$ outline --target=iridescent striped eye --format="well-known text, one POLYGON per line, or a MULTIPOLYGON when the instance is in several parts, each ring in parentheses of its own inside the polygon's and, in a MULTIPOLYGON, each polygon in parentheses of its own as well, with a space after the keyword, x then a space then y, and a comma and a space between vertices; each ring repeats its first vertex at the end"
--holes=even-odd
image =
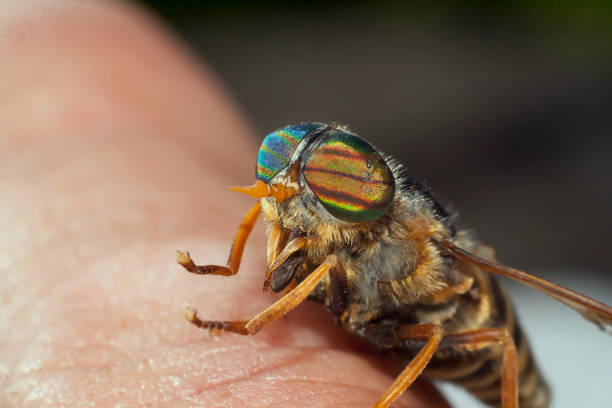
POLYGON ((355 135, 335 129, 330 131, 325 139, 317 146, 308 159, 303 170, 304 177, 312 191, 327 211, 336 218, 350 222, 365 222, 375 220, 387 211, 393 200, 395 189, 395 184, 392 172, 381 155, 369 144, 355 135))
POLYGON ((256 178, 267 183, 270 180, 283 169, 288 166, 293 154, 300 142, 307 133, 321 126, 320 124, 312 123, 302 123, 304 124, 291 125, 268 134, 263 141, 259 151, 256 167, 256 178))

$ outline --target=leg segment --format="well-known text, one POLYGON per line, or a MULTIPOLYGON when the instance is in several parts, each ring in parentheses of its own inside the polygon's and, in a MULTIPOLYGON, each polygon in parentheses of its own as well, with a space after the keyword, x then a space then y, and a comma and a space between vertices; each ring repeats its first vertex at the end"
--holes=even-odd
POLYGON ((204 321, 199 319, 194 309, 187 309, 185 315, 188 321, 197 326, 203 328, 226 331, 244 335, 252 335, 256 333, 269 323, 283 316, 307 298, 324 276, 329 269, 336 265, 337 260, 335 255, 330 255, 327 259, 306 278, 293 289, 267 308, 248 321, 204 321))
POLYGON ((423 338, 428 340, 425 345, 402 372, 398 376, 393 383, 376 403, 372 408, 387 408, 408 388, 421 373, 428 363, 434 354, 444 334, 444 330, 441 326, 431 325, 416 325, 412 326, 404 326, 400 328, 399 335, 401 339, 408 339, 423 338))
POLYGON ((518 362, 516 346, 512 337, 506 328, 485 328, 462 333, 450 334, 444 337, 444 341, 442 347, 463 346, 481 346, 489 344, 499 344, 503 345, 501 383, 501 400, 503 408, 518 408, 518 362))
POLYGON ((176 261, 188 271, 195 274, 209 274, 226 276, 230 276, 236 274, 239 268, 246 241, 256 221, 261 209, 261 205, 258 200, 255 205, 251 208, 244 218, 238 229, 238 231, 234 239, 227 264, 227 266, 210 265, 200 266, 195 264, 191 258, 188 252, 177 251, 176 261))

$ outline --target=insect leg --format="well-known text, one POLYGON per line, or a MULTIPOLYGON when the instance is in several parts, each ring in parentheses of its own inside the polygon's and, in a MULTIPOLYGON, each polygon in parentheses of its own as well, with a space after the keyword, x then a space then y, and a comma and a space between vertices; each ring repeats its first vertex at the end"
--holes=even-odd
POLYGON ((422 325, 402 326, 399 330, 399 336, 403 339, 408 339, 423 338, 428 340, 425 345, 402 372, 398 376, 393 383, 376 403, 372 408, 387 408, 412 384, 421 373, 431 359, 444 335, 444 330, 440 325, 422 325))
POLYGON ((253 335, 265 326, 275 320, 283 316, 307 298, 324 276, 326 272, 337 264, 336 256, 332 254, 318 267, 293 289, 267 308, 248 321, 204 321, 199 319, 195 310, 191 309, 187 309, 185 315, 188 321, 197 326, 203 328, 226 331, 244 335, 253 335))
POLYGON ((443 347, 449 347, 461 345, 478 346, 489 344, 501 344, 503 347, 501 374, 501 399, 503 408, 518 408, 518 363, 516 346, 509 332, 506 328, 484 328, 467 332, 461 333, 450 334, 444 337, 443 347))
POLYGON ((226 266, 212 265, 199 266, 194 263, 188 252, 177 251, 176 259, 178 263, 191 273, 204 275, 209 274, 227 276, 237 274, 246 242, 261 210, 261 205, 258 200, 255 205, 248 212, 239 226, 238 231, 234 239, 228 260, 226 266))

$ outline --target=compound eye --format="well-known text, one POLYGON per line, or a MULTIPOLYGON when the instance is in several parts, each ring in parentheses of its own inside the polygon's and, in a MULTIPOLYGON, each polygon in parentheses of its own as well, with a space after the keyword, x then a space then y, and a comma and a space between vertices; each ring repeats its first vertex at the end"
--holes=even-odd
POLYGON ((256 168, 256 178, 266 183, 282 170, 287 167, 298 145, 305 135, 311 131, 321 126, 321 125, 313 123, 303 123, 305 124, 292 125, 275 131, 267 135, 263 141, 259 150, 256 168))
POLYGON ((351 222, 366 222, 375 220, 386 212, 393 200, 395 189, 395 184, 392 172, 381 155, 369 144, 355 135, 337 129, 330 132, 327 137, 311 154, 303 170, 304 177, 309 186, 320 202, 329 213, 340 220, 351 222))

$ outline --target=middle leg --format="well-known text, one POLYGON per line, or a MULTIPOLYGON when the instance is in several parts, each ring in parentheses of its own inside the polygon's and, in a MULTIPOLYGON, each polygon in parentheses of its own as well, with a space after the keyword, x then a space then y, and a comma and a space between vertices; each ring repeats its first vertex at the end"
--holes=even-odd
POLYGON ((480 369, 476 370, 471 374, 460 374, 454 381, 465 387, 481 399, 496 401, 504 408, 518 408, 518 384, 519 364, 516 344, 507 329, 503 328, 485 328, 459 333, 447 334, 440 346, 440 351, 447 350, 454 350, 458 353, 468 354, 478 350, 488 351, 481 361, 486 364, 480 364, 480 369), (492 388, 498 383, 501 375, 501 389, 492 388), (500 361, 501 359, 501 366, 498 362, 490 366, 488 362, 500 361), (494 348, 497 344, 500 348, 494 348))

